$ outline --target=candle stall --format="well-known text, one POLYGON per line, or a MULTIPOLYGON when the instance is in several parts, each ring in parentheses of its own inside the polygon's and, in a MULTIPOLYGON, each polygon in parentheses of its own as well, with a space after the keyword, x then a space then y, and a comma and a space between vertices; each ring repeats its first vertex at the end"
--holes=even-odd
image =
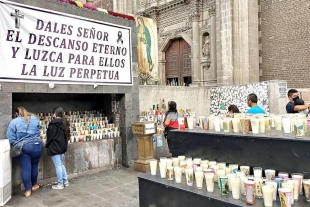
MULTIPOLYGON (((222 189, 215 185, 213 193, 207 192, 206 186, 201 190, 188 186, 184 180, 181 186, 174 182, 169 182, 160 178, 159 171, 156 176, 144 175, 139 176, 140 204, 143 206, 152 203, 161 206, 169 205, 172 206, 187 206, 191 205, 202 206, 208 205, 215 206, 244 206, 248 203, 254 206, 264 206, 263 195, 261 189, 265 189, 265 193, 273 191, 262 187, 262 183, 269 185, 281 181, 281 184, 277 184, 277 189, 283 193, 290 193, 293 199, 293 188, 291 185, 300 186, 299 191, 299 199, 294 201, 294 206, 307 206, 306 196, 309 201, 307 184, 310 177, 310 165, 309 160, 310 138, 307 123, 307 118, 296 115, 289 115, 285 114, 270 117, 258 116, 247 117, 242 115, 241 119, 249 119, 247 123, 241 121, 237 131, 233 124, 233 118, 224 116, 220 117, 209 116, 209 122, 200 121, 201 127, 196 127, 192 130, 174 130, 170 131, 172 160, 181 155, 193 160, 201 159, 214 167, 205 170, 215 171, 216 182, 222 183, 222 179, 231 179, 229 173, 233 172, 233 175, 239 177, 241 172, 247 172, 249 182, 248 187, 253 187, 254 194, 254 201, 248 200, 248 196, 241 195, 240 199, 236 199, 237 195, 233 196, 231 191, 227 194, 222 192, 222 189), (301 177, 304 181, 300 181, 299 185, 291 183, 298 178, 295 176, 301 177), (230 169, 225 172, 220 167, 220 163, 225 163, 225 169, 230 169), (218 123, 219 130, 215 133, 216 127, 218 123), (286 123, 290 119, 292 123, 286 123), (146 192, 146 186, 148 186, 148 191, 146 192), (218 174, 223 171, 223 175, 218 174), (262 130, 263 126, 267 129, 262 130), (210 122, 212 126, 210 131, 210 122), (292 188, 288 190, 285 188, 292 188)), ((281 206, 280 201, 282 202, 283 197, 275 197, 278 199, 273 202, 273 206, 281 206)), ((245 179, 241 185, 246 183, 245 179)), ((195 169, 194 163, 192 168, 195 169)))

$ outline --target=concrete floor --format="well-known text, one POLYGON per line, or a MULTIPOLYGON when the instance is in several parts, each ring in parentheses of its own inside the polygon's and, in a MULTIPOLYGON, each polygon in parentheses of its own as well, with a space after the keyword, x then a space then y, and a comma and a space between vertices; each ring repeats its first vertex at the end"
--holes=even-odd
POLYGON ((70 181, 70 186, 62 190, 52 190, 51 185, 45 186, 32 194, 31 198, 25 198, 22 193, 13 196, 5 207, 79 207, 139 207, 139 200, 138 181, 137 176, 140 172, 133 171, 133 168, 123 168, 109 171, 105 171, 92 175, 76 178, 70 181))

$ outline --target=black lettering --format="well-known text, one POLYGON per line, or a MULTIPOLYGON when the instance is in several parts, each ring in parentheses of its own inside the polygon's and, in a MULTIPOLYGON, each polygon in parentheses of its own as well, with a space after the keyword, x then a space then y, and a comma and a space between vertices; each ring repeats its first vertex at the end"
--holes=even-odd
POLYGON ((67 26, 66 24, 62 24, 61 27, 61 34, 66 34, 66 30, 67 26))
POLYGON ((121 62, 121 68, 124 68, 125 66, 125 59, 122 59, 121 62))
POLYGON ((92 69, 91 70, 91 77, 89 78, 93 79, 93 77, 96 73, 96 70, 92 69))
POLYGON ((104 57, 100 57, 99 60, 99 66, 103 66, 104 57))
POLYGON ((115 73, 114 80, 119 80, 119 72, 117 70, 115 73))
POLYGON ((83 78, 87 78, 88 80, 89 76, 88 78, 89 72, 89 70, 88 69, 84 69, 84 74, 83 78))
POLYGON ((12 51, 13 53, 12 58, 16 58, 16 54, 20 48, 18 47, 12 47, 12 51))
POLYGON ((60 73, 58 77, 64 77, 64 73, 65 67, 61 67, 59 68, 60 72, 60 73))
POLYGON ((112 80, 114 75, 114 71, 109 71, 109 79, 112 80))
POLYGON ((44 35, 39 35, 38 44, 38 45, 43 46, 44 45, 44 41, 45 37, 44 35))
POLYGON ((26 74, 26 64, 23 64, 22 71, 21 75, 28 75, 28 71, 26 74))
POLYGON ((44 26, 44 22, 42 20, 38 19, 37 20, 36 30, 42 30, 44 26))
POLYGON ((41 61, 47 61, 47 57, 48 51, 43 51, 42 53, 43 55, 41 59, 41 61))
POLYGON ((33 66, 29 74, 30 75, 34 74, 32 75, 35 76, 36 76, 36 65, 33 65, 33 66))
POLYGON ((101 75, 102 71, 101 70, 97 70, 97 79, 101 79, 101 75))
POLYGON ((52 32, 51 27, 51 22, 49 21, 46 26, 44 31, 52 32))
POLYGON ((82 68, 78 68, 78 71, 77 78, 82 78, 82 71, 83 69, 82 68))
POLYGON ((68 63, 72 63, 71 62, 74 58, 75 57, 73 53, 72 55, 70 52, 69 56, 69 60, 68 63))
POLYGON ((43 76, 47 76, 48 78, 49 74, 48 72, 47 74, 47 66, 44 66, 44 71, 43 76))
POLYGON ((68 35, 72 35, 72 31, 73 27, 74 26, 70 25, 68 27, 68 32, 67 33, 68 35))
POLYGON ((84 28, 80 27, 78 28, 78 32, 77 36, 80 37, 82 36, 82 29, 84 28))
POLYGON ((108 41, 108 35, 110 35, 106 32, 104 32, 104 37, 103 41, 108 41))
POLYGON ((73 74, 77 73, 76 72, 76 69, 74 68, 70 68, 70 78, 72 78, 73 74))
POLYGON ((36 35, 32 33, 29 34, 28 44, 34 44, 36 41, 36 35))
POLYGON ((92 52, 97 52, 97 43, 93 43, 93 48, 92 52))
POLYGON ((8 30, 7 35, 6 41, 13 41, 13 38, 12 37, 14 33, 14 30, 8 30))

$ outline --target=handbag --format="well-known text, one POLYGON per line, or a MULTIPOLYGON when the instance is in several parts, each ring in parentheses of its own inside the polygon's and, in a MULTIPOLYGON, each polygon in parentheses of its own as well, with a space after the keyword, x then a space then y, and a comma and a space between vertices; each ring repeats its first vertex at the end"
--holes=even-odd
MULTIPOLYGON (((12 147, 10 153, 12 158, 19 156, 22 152, 23 142, 23 140, 21 144, 16 146, 16 145, 12 147)), ((29 124, 29 122, 27 128, 26 133, 28 132, 29 124)))

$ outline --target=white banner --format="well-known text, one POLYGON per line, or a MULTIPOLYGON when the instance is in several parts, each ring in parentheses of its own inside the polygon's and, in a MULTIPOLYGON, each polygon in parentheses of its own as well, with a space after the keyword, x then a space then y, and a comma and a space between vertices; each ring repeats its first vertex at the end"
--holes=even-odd
POLYGON ((132 54, 131 45, 131 28, 76 16, 29 6, 8 1, 4 1, 0 0, 0 79, 5 81, 58 83, 71 84, 123 85, 132 85, 132 77, 131 58, 132 54))

